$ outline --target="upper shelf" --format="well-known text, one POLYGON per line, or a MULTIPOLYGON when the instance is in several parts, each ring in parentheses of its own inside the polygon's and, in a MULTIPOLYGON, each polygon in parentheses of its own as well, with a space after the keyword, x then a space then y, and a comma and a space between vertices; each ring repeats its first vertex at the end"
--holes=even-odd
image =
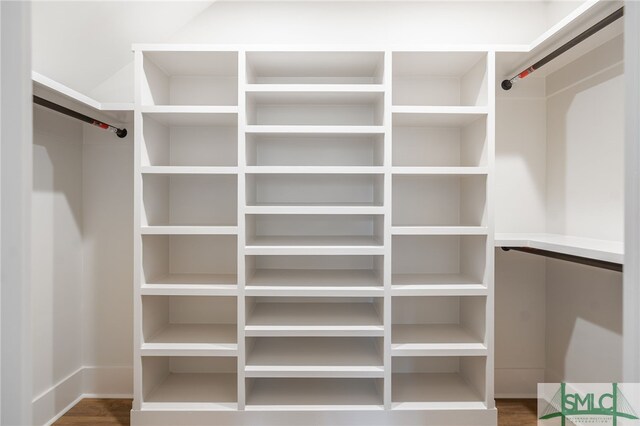
POLYGON ((384 54, 380 52, 247 52, 247 71, 249 83, 265 84, 373 84, 382 83, 384 64, 384 54))
POLYGON ((623 242, 594 239, 555 234, 532 233, 528 234, 495 234, 495 247, 524 247, 555 252, 569 255, 622 264, 624 261, 624 246, 623 242))

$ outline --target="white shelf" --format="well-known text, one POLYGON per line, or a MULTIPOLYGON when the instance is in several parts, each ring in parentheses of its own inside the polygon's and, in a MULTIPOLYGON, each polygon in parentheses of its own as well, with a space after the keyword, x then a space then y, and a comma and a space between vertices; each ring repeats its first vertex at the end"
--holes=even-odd
POLYGON ((373 134, 385 134, 385 126, 359 126, 337 125, 248 125, 246 128, 246 133, 265 134, 358 134, 362 135, 373 134))
POLYGON ((249 84, 245 86, 246 93, 299 93, 315 93, 313 92, 326 93, 380 93, 384 92, 384 85, 380 84, 249 84))
POLYGON ((141 226, 141 233, 144 235, 237 235, 238 231, 238 226, 177 226, 172 225, 170 226, 141 226))
POLYGON ((204 174, 229 174, 233 175, 238 173, 238 167, 219 167, 197 166, 143 166, 141 169, 141 173, 146 174, 193 174, 197 175, 204 174))
POLYGON ((237 325, 189 324, 170 324, 143 343, 141 348, 143 356, 172 356, 176 355, 189 356, 237 356, 237 325))
POLYGON ((154 389, 144 398, 143 409, 182 410, 237 410, 237 375, 232 373, 170 373, 163 382, 154 389))
POLYGON ((392 109, 393 115, 392 120, 393 126, 420 127, 458 127, 465 126, 487 115, 489 108, 481 106, 394 106, 392 109))
POLYGON ((333 214, 337 215, 346 214, 360 215, 377 214, 384 214, 385 210, 383 206, 378 206, 364 205, 360 206, 354 205, 292 205, 254 205, 245 207, 245 214, 309 214, 318 215, 333 214))
POLYGON ((238 106, 144 106, 140 108, 144 118, 150 118, 166 126, 237 126, 238 114, 238 106))
POLYGON ((382 321, 375 310, 373 305, 368 303, 258 303, 248 317, 245 329, 246 335, 256 337, 267 336, 383 336, 383 330, 382 321))
POLYGON ((235 296, 238 294, 237 281, 237 276, 230 274, 171 274, 160 278, 151 280, 147 283, 143 284, 141 290, 141 295, 173 295, 196 296, 235 296))
POLYGON ((278 254, 282 255, 299 254, 338 255, 380 255, 384 254, 384 247, 376 238, 370 237, 361 237, 351 236, 345 237, 337 236, 335 237, 257 237, 248 242, 245 248, 245 254, 252 255, 261 255, 278 254))
POLYGON ((247 280, 247 284, 253 286, 272 286, 276 285, 281 286, 314 286, 361 287, 382 286, 381 279, 373 270, 330 270, 324 269, 320 270, 298 269, 257 269, 247 280))
POLYGON ((236 285, 218 285, 196 284, 192 285, 188 284, 143 284, 141 287, 141 295, 175 296, 238 296, 238 289, 236 285))
POLYGON ((384 374, 383 362, 374 341, 368 338, 312 338, 262 338, 258 339, 248 354, 246 362, 245 372, 247 377, 278 377, 323 378, 381 378, 384 374))
MULTIPOLYGON (((351 106, 356 105, 368 105, 382 101, 383 95, 383 90, 328 90, 319 90, 318 86, 313 86, 314 90, 307 91, 291 90, 279 91, 281 90, 269 90, 247 91, 247 103, 257 105, 255 106, 266 105, 270 106, 277 105, 299 105, 302 107, 306 107, 310 105, 325 105, 338 106, 347 105, 351 106)), ((286 85, 286 87, 292 88, 294 85, 286 85)), ((365 85, 355 85, 356 88, 365 85)), ((276 87, 283 87, 279 85, 276 87)))
POLYGON ((458 374, 454 373, 393 373, 392 378, 392 408, 400 410, 461 409, 486 409, 486 405, 479 394, 458 374))
POLYGON ((394 324, 392 328, 392 356, 487 356, 487 349, 484 343, 457 324, 394 324))
POLYGON ((481 226, 392 226, 392 235, 488 235, 488 228, 481 226))
POLYGON ((286 411, 291 410, 304 411, 345 410, 351 411, 360 410, 383 410, 382 399, 377 390, 373 379, 253 379, 255 383, 248 394, 246 410, 256 410, 260 411, 271 410, 286 411))
POLYGON ((394 166, 392 169, 392 173, 396 175, 484 175, 488 174, 488 167, 482 167, 459 166, 445 167, 414 167, 394 166))
POLYGON ((247 166, 245 170, 247 174, 384 174, 384 168, 379 166, 293 166, 247 166))
POLYGON ((544 234, 532 233, 528 234, 495 234, 495 247, 525 247, 550 251, 571 255, 599 260, 622 264, 624 263, 624 243, 617 241, 602 240, 555 234, 544 234))
POLYGON ((264 269, 254 271, 253 275, 247 279, 245 290, 246 296, 288 296, 325 297, 338 296, 347 297, 384 296, 384 290, 380 279, 374 271, 370 270, 320 270, 298 269, 285 270, 281 269, 264 269))
POLYGON ((392 274, 392 296, 456 296, 460 295, 479 296, 487 295, 488 291, 487 287, 476 279, 462 274, 392 274))

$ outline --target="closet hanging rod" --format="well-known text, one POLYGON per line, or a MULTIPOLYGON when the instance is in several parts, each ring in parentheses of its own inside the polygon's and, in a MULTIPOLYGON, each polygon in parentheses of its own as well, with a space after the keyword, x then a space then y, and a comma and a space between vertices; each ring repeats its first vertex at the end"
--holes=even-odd
POLYGON ((624 7, 622 7, 617 10, 591 27, 552 52, 510 79, 506 79, 502 81, 501 86, 504 90, 510 90, 515 82, 523 79, 538 69, 586 39, 617 20, 623 16, 624 12, 624 7))
POLYGON ((623 272, 623 264, 584 257, 540 249, 525 247, 502 247, 503 252, 512 250, 546 257, 581 264, 595 267, 619 272, 623 272))
POLYGON ((108 130, 116 134, 119 138, 123 138, 127 136, 127 130, 124 128, 121 129, 90 117, 67 108, 42 98, 34 95, 33 100, 34 103, 82 121, 98 127, 105 130, 108 130))

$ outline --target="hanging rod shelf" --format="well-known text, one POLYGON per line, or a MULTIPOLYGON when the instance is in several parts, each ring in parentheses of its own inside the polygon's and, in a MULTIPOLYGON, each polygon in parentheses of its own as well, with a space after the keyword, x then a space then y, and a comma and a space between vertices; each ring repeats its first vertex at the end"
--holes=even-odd
POLYGON ((624 8, 622 7, 617 10, 558 48, 511 78, 503 80, 501 84, 502 89, 506 90, 510 90, 514 83, 525 78, 546 64, 564 53, 588 38, 606 27, 616 21, 624 15, 624 8))
POLYGON ((127 130, 124 128, 119 128, 75 111, 40 97, 33 95, 33 101, 34 103, 71 117, 100 128, 115 133, 120 138, 125 138, 127 135, 127 130))
POLYGON ((502 247, 502 251, 517 251, 551 258, 600 268, 619 272, 623 272, 623 265, 619 263, 610 262, 602 260, 572 255, 546 250, 524 247, 502 247))
POLYGON ((495 246, 501 248, 505 251, 513 250, 593 266, 621 272, 624 260, 623 242, 586 238, 556 234, 533 233, 529 234, 499 234, 495 238, 495 246))

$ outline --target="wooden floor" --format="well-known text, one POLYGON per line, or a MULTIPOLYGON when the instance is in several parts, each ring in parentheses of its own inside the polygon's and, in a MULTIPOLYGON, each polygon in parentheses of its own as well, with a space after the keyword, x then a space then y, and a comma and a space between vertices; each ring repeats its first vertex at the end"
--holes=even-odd
MULTIPOLYGON (((118 425, 129 425, 129 413, 131 409, 131 400, 125 399, 84 399, 58 420, 54 425, 72 425, 95 426, 118 425)), ((536 399, 502 399, 495 401, 498 409, 498 426, 536 426, 536 399)))

